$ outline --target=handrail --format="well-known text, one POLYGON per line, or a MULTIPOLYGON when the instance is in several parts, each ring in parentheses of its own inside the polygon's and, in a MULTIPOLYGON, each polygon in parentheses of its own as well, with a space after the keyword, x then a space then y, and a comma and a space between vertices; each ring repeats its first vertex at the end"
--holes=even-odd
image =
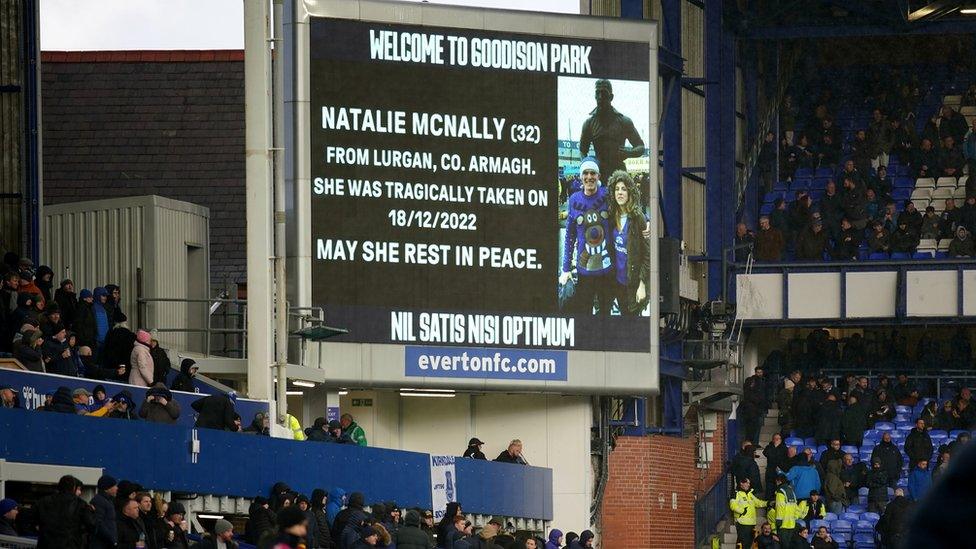
POLYGON ((727 516, 729 510, 728 505, 729 496, 728 485, 724 471, 709 491, 695 500, 695 547, 700 547, 714 531, 719 522, 727 516))
MULTIPOLYGON (((764 269, 777 270, 786 269, 831 268, 838 268, 903 267, 908 268, 913 267, 938 265, 942 266, 951 265, 976 265, 976 259, 952 258, 942 258, 938 259, 885 260, 841 261, 760 262, 754 263, 753 269, 764 269)), ((735 262, 732 266, 736 270, 745 269, 748 264, 735 262)))

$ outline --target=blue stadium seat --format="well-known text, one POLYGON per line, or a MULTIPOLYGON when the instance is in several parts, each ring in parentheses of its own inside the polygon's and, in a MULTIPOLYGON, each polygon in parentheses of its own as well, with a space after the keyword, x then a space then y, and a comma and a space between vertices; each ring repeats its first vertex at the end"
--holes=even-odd
POLYGON ((827 178, 817 178, 813 180, 810 186, 811 191, 824 191, 830 178, 827 178))
POLYGON ((798 190, 809 190, 814 180, 808 177, 797 177, 793 182, 790 188, 790 190, 794 192, 798 190))
POLYGON ((891 260, 904 260, 911 259, 912 254, 905 252, 891 252, 891 260))
POLYGON ((905 413, 899 412, 897 413, 894 419, 896 426, 900 423, 911 422, 910 411, 903 412, 905 413))
POLYGON ((831 168, 817 168, 815 171, 815 178, 828 178, 832 176, 833 172, 831 168))
POLYGON ((804 439, 804 444, 806 447, 817 448, 816 438, 810 437, 804 439))
POLYGON ((888 253, 883 252, 873 252, 868 255, 868 260, 885 260, 889 259, 888 253))
POLYGON ((898 431, 905 432, 906 434, 911 431, 914 427, 914 425, 910 422, 906 422, 906 423, 897 425, 897 429, 898 431))
POLYGON ((857 522, 859 519, 859 514, 849 511, 842 514, 839 518, 843 520, 851 522, 852 524, 857 522))
POLYGON ((901 477, 897 482, 897 487, 904 488, 902 489, 907 489, 908 485, 908 483, 907 478, 901 477))
POLYGON ((969 431, 965 430, 953 430, 949 432, 949 437, 954 439, 958 437, 960 434, 965 433, 969 433, 969 431))
POLYGON ((876 429, 869 429, 865 430, 864 435, 865 440, 880 440, 882 435, 881 431, 875 428, 876 429))
POLYGON ((912 189, 910 188, 894 188, 892 192, 892 199, 898 203, 902 202, 909 199, 911 195, 912 189))
POLYGON ((837 534, 843 534, 850 535, 853 529, 852 524, 849 520, 836 520, 831 523, 830 532, 835 538, 837 534))
POLYGON ((848 506, 848 512, 862 513, 866 511, 866 506, 865 506, 858 504, 852 504, 848 506))
POLYGON ((783 197, 784 193, 780 192, 773 191, 768 193, 764 196, 764 203, 772 204, 778 199, 783 197))
POLYGON ((935 254, 935 259, 949 259, 948 252, 944 251, 939 251, 937 250, 935 254))
POLYGON ((815 532, 821 526, 825 526, 830 528, 830 524, 825 520, 819 519, 815 519, 810 521, 809 530, 815 532))
POLYGON ((858 454, 859 452, 858 448, 854 446, 848 446, 846 445, 841 447, 841 450, 846 453, 854 455, 858 454))
POLYGON ((912 410, 913 409, 909 406, 903 405, 897 405, 896 408, 896 413, 901 415, 904 414, 904 415, 911 414, 912 410))
POLYGON ((910 196, 910 192, 915 186, 915 180, 909 177, 897 177, 893 179, 893 186, 895 190, 909 189, 908 197, 910 196))
POLYGON ((864 520, 859 519, 853 523, 855 524, 854 529, 855 533, 864 533, 873 534, 874 530, 874 523, 864 520))
POLYGON ((868 521, 875 524, 880 520, 880 515, 876 513, 872 512, 863 512, 860 517, 861 521, 862 520, 868 521))
POLYGON ((839 517, 834 513, 828 512, 826 512, 824 517, 823 520, 825 520, 829 522, 836 520, 838 520, 839 517))
POLYGON ((785 443, 789 446, 801 446, 805 443, 804 442, 802 438, 792 437, 790 437, 786 439, 785 443))
POLYGON ((782 193, 787 191, 789 187, 789 182, 785 181, 779 181, 774 184, 773 191, 774 192, 782 193))
POLYGON ((893 423, 889 422, 876 422, 874 428, 878 431, 892 431, 896 429, 896 427, 893 423))
POLYGON ((769 215, 773 210, 774 206, 770 203, 766 203, 768 204, 763 204, 760 209, 760 215, 765 216, 769 215))
POLYGON ((800 168, 796 170, 795 175, 796 178, 812 178, 814 174, 814 170, 810 168, 800 168))
POLYGON ((933 252, 930 251, 926 252, 916 252, 912 255, 912 259, 921 260, 927 260, 935 258, 933 252))
POLYGON ((876 549, 876 544, 874 540, 873 533, 858 533, 853 536, 854 545, 855 549, 876 549))

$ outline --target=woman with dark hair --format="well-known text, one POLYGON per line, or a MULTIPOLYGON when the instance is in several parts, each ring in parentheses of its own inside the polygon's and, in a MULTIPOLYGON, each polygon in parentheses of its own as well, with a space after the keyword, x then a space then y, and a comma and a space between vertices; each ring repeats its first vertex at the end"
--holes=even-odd
POLYGON ((640 210, 640 192, 630 175, 626 171, 618 170, 611 175, 608 185, 613 197, 609 209, 612 235, 615 249, 615 282, 613 294, 616 298, 620 315, 637 315, 647 306, 647 285, 645 281, 649 276, 649 259, 650 253, 649 240, 643 236, 647 223, 643 214, 640 210))

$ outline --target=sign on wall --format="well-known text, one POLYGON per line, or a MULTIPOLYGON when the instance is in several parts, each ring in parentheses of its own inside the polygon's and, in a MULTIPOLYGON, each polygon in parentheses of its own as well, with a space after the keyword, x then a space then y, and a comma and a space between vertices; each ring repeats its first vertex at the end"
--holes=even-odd
POLYGON ((447 503, 457 501, 457 492, 455 466, 455 456, 442 456, 430 455, 431 465, 430 469, 431 483, 432 508, 435 522, 439 522, 445 514, 447 503))

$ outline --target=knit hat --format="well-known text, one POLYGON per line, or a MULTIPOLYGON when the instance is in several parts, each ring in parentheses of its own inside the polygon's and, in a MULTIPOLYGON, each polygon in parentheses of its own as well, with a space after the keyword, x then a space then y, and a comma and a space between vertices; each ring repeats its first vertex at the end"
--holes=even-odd
POLYGON ((233 525, 228 521, 224 519, 218 519, 215 524, 214 529, 214 534, 219 536, 220 535, 233 530, 233 525))
POLYGON ((357 508, 361 509, 365 504, 365 500, 364 495, 360 492, 353 492, 348 499, 348 506, 357 508))
POLYGON ((598 162, 596 158, 592 156, 587 156, 581 160, 579 169, 581 173, 587 170, 592 170, 598 173, 600 171, 598 162))
POLYGON ((81 290, 79 294, 79 299, 82 299, 81 300, 93 297, 92 291, 86 288, 81 290))
POLYGON ((108 296, 108 293, 104 287, 96 287, 93 292, 93 297, 98 298, 102 296, 108 296))
POLYGON ((178 514, 185 515, 186 513, 185 507, 179 502, 174 501, 170 503, 165 514, 166 517, 169 517, 173 515, 178 514))
POLYGON ((277 521, 279 529, 283 531, 291 527, 298 525, 307 520, 305 513, 296 506, 289 506, 281 509, 277 515, 277 521))
POLYGON ((1 516, 18 507, 17 501, 8 498, 0 500, 0 516, 1 516))
POLYGON ((421 520, 420 514, 415 510, 409 510, 406 514, 404 520, 404 525, 409 526, 419 527, 421 520))
POLYGON ((109 489, 118 484, 115 478, 109 475, 104 475, 100 477, 97 483, 97 489, 100 491, 104 491, 109 489))
POLYGON ((147 346, 150 344, 152 338, 150 333, 144 330, 138 330, 136 334, 136 340, 140 343, 147 346))

